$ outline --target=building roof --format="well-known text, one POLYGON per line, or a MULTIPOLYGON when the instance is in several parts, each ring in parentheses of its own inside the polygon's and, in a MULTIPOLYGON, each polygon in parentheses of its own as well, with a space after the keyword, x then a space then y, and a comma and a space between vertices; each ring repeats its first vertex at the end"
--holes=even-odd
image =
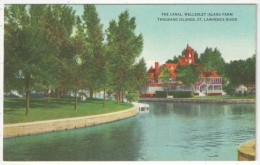
POLYGON ((200 75, 200 77, 204 78, 209 77, 220 77, 217 72, 216 72, 212 70, 208 72, 202 72, 200 75))
POLYGON ((148 71, 148 73, 154 73, 155 71, 155 69, 151 66, 148 71))

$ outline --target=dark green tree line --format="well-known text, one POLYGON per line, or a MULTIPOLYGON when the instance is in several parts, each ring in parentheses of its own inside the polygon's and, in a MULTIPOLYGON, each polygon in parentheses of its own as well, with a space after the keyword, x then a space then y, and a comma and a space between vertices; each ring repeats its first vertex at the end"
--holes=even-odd
POLYGON ((243 85, 247 87, 251 87, 255 86, 256 80, 256 57, 254 54, 252 57, 248 58, 245 60, 235 60, 230 62, 225 65, 225 76, 228 81, 228 83, 225 89, 228 94, 232 94, 235 92, 235 88, 239 86, 239 85, 243 85))

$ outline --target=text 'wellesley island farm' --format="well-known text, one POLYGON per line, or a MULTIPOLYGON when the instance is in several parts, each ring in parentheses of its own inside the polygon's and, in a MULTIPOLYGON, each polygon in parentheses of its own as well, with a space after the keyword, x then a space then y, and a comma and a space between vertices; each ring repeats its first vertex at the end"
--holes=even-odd
POLYGON ((158 21, 238 21, 238 19, 236 17, 235 18, 233 13, 176 13, 172 12, 168 13, 167 12, 165 13, 161 13, 161 17, 157 18, 158 21))

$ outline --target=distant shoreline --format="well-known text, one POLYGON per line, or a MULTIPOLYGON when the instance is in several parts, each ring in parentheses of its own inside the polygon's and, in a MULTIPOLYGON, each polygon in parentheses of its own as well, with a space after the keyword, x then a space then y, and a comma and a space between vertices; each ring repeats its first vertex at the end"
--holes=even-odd
POLYGON ((183 98, 139 98, 139 101, 144 102, 142 101, 153 102, 170 102, 187 103, 220 103, 237 104, 241 103, 248 104, 254 104, 256 100, 254 99, 211 99, 213 100, 207 99, 201 99, 183 98))

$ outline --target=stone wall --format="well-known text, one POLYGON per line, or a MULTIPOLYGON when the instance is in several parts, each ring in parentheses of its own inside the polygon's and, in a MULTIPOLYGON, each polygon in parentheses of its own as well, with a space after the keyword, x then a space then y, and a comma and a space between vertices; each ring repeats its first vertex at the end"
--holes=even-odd
POLYGON ((140 98, 139 101, 152 102, 169 102, 192 103, 226 103, 244 103, 242 104, 246 103, 250 104, 255 103, 255 99, 224 99, 214 100, 200 99, 184 98, 140 98))
POLYGON ((238 160, 241 161, 254 161, 255 159, 255 150, 256 140, 254 139, 249 141, 248 141, 240 145, 238 149, 238 160))
POLYGON ((117 112, 109 113, 105 114, 97 115, 82 117, 69 118, 53 120, 23 123, 11 124, 4 125, 4 138, 34 134, 48 132, 64 130, 90 126, 114 121, 119 120, 137 115, 140 112, 135 108, 130 108, 130 109, 117 112))

